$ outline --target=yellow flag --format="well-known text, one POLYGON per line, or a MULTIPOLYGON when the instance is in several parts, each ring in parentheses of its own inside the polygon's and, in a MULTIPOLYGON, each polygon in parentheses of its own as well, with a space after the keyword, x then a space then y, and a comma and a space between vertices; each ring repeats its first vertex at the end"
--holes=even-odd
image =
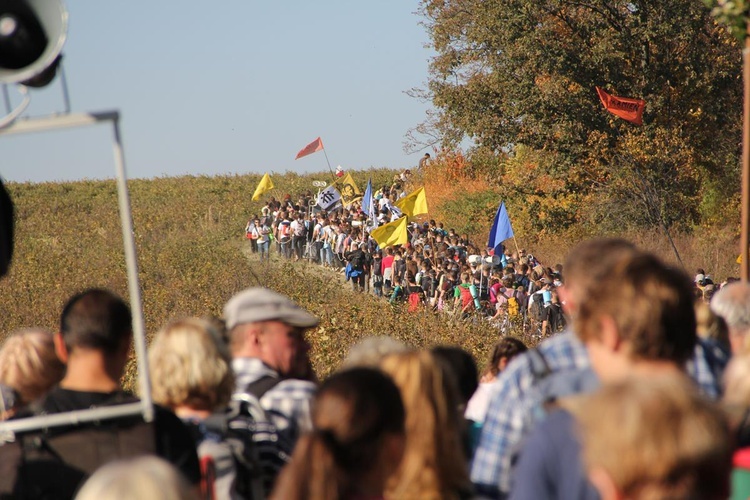
POLYGON ((405 244, 408 242, 407 224, 407 217, 402 217, 394 221, 383 225, 371 231, 370 235, 375 239, 381 249, 394 245, 405 244))
POLYGON ((402 210, 404 214, 410 217, 421 214, 427 214, 428 210, 424 188, 422 187, 404 197, 396 202, 395 206, 402 210))
POLYGON ((348 173, 339 181, 336 183, 341 185, 339 191, 340 191, 344 204, 347 205, 360 198, 363 195, 352 178, 350 173, 348 173))
POLYGON ((252 197, 252 201, 258 201, 262 194, 274 188, 273 184, 268 173, 265 173, 258 185, 252 197))

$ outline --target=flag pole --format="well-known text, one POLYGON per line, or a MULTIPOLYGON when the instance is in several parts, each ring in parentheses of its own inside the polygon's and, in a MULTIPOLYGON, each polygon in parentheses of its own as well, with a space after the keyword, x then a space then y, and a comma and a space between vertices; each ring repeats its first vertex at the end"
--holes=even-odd
POLYGON ((322 149, 323 151, 328 165, 329 171, 334 179, 335 177, 335 175, 331 167, 331 165, 327 156, 327 154, 325 148, 323 147, 322 149))
POLYGON ((516 253, 519 257, 520 260, 520 252, 516 239, 515 235, 513 235, 513 238, 514 244, 516 248, 516 253))

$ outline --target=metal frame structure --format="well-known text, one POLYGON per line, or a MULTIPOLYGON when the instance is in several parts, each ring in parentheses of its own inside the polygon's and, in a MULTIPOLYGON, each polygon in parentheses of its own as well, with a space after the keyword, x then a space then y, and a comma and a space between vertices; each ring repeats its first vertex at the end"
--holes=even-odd
POLYGON ((38 118, 20 119, 0 129, 0 137, 37 132, 50 131, 101 124, 109 122, 113 128, 113 147, 118 189, 118 201, 124 245, 133 328, 133 336, 141 401, 134 403, 33 417, 5 422, 0 422, 0 442, 13 439, 13 433, 111 419, 140 414, 147 423, 153 421, 154 414, 148 365, 146 355, 146 343, 143 312, 138 273, 137 257, 132 220, 132 214, 125 170, 125 163, 119 124, 119 110, 88 113, 67 113, 38 118))

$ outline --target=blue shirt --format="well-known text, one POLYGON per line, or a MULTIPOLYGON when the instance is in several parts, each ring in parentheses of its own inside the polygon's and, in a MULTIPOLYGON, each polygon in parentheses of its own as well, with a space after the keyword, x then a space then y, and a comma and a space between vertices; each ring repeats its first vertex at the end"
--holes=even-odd
MULTIPOLYGON (((516 357, 498 377, 491 390, 489 407, 471 467, 471 479, 478 493, 491 498, 499 498, 511 490, 511 460, 518 450, 522 440, 536 425, 535 410, 541 405, 543 396, 538 383, 538 375, 534 375, 530 353, 525 353, 516 357)), ((566 331, 542 342, 538 347, 552 372, 571 370, 583 371, 591 367, 585 347, 570 330, 566 331)), ((687 371, 704 393, 711 398, 718 398, 721 393, 720 387, 722 374, 729 358, 708 347, 702 339, 696 345, 694 358, 687 363, 687 371)))
POLYGON ((581 456, 581 446, 576 433, 576 420, 570 413, 564 410, 558 410, 553 412, 534 429, 525 441, 514 475, 510 500, 599 500, 599 494, 587 478, 581 456))

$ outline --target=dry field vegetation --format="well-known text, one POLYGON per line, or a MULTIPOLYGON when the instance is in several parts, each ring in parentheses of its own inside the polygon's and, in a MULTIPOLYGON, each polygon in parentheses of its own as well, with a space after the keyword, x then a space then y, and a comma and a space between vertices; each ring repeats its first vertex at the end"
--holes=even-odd
MULTIPOLYGON (((444 344, 460 345, 475 355, 481 364, 499 334, 488 326, 459 323, 427 314, 410 314, 373 297, 353 294, 341 275, 325 272, 316 266, 275 260, 263 265, 249 253, 243 230, 248 217, 259 211, 262 203, 249 201, 260 175, 163 178, 129 181, 146 329, 149 339, 168 319, 186 315, 220 315, 224 302, 236 292, 248 286, 263 285, 286 294, 321 317, 321 326, 310 333, 313 363, 322 377, 336 368, 352 344, 368 334, 389 334, 416 347, 444 344)), ((15 254, 10 274, 0 282, 0 338, 21 327, 37 326, 56 330, 61 306, 70 295, 91 286, 108 287, 127 298, 127 281, 114 180, 66 183, 12 184, 8 187, 17 209, 15 254)), ((735 232, 714 230, 709 234, 675 237, 688 270, 700 265, 719 279, 737 273, 735 232)), ((428 201, 435 210, 434 216, 483 243, 496 208, 488 205, 484 220, 471 220, 467 211, 442 208, 449 197, 438 189, 451 189, 453 193, 482 188, 474 185, 462 187, 435 177, 427 182, 428 201)), ((540 239, 518 234, 518 242, 550 265, 562 261, 569 248, 585 235, 549 235, 540 239)), ((289 173, 271 175, 276 189, 268 195, 282 196, 312 189, 312 179, 330 179, 330 175, 301 176, 289 173)), ((673 256, 663 236, 655 232, 629 236, 637 242, 671 260, 673 256)), ((377 188, 393 178, 394 171, 382 169, 351 173, 363 190, 369 176, 377 188)), ((132 387, 135 367, 129 367, 125 386, 132 387)))
MULTIPOLYGON (((371 334, 389 334, 419 347, 440 343, 459 344, 482 358, 495 339, 495 333, 448 323, 426 315, 411 315, 372 297, 352 294, 340 274, 324 273, 317 266, 273 260, 269 266, 248 255, 243 231, 248 217, 260 210, 261 203, 249 201, 260 176, 239 176, 162 178, 129 182, 146 330, 149 338, 171 318, 187 315, 220 315, 224 303, 235 293, 249 286, 261 284, 286 294, 322 318, 321 326, 310 334, 314 365, 322 377, 337 367, 354 341, 371 334)), ((115 180, 7 185, 17 210, 15 252, 10 274, 0 281, 0 338, 21 327, 38 326, 57 330, 61 307, 69 296, 88 287, 107 287, 128 298, 127 280, 117 202, 115 180)), ((327 176, 276 175, 271 176, 277 188, 270 195, 296 194, 312 188, 311 180, 327 176)), ((394 172, 376 170, 354 176, 364 187, 370 175, 380 185, 392 178, 394 172)), ((126 386, 133 382, 133 366, 127 374, 126 386)))

